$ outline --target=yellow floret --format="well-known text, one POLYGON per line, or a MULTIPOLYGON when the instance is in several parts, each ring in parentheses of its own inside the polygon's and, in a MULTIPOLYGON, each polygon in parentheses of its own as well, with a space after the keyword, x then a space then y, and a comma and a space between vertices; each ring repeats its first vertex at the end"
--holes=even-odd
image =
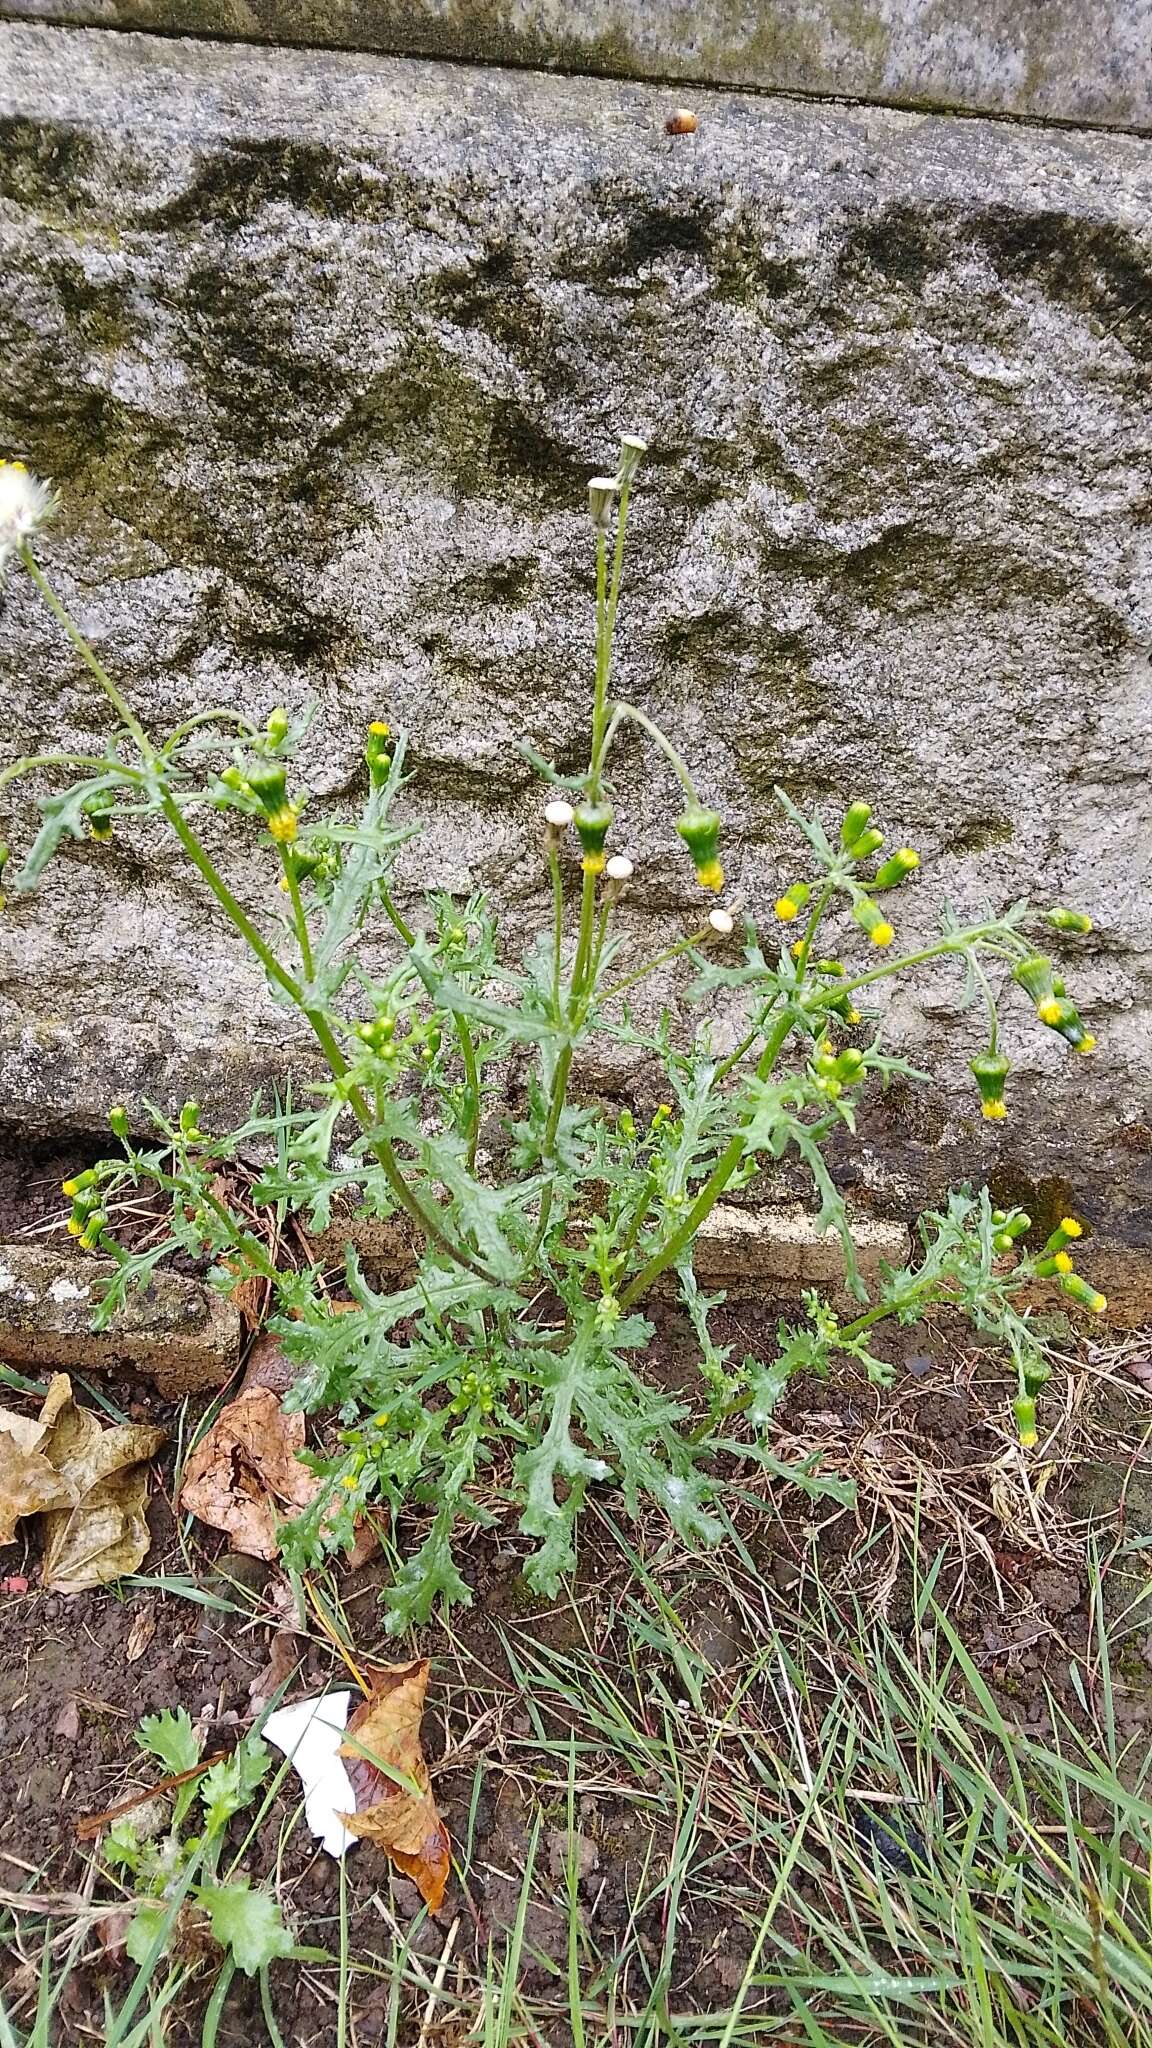
POLYGON ((872 943, 879 947, 886 947, 891 944, 895 936, 894 928, 887 921, 882 921, 872 929, 869 935, 872 943))
POLYGON ((1069 1216, 1060 1219, 1059 1227, 1066 1237, 1073 1239, 1081 1237, 1083 1233, 1083 1225, 1078 1219, 1069 1216))
POLYGON ((388 737, 390 733, 390 725, 386 722, 379 719, 370 723, 368 730, 370 734, 380 737, 388 737))
POLYGON ((1053 1255, 1053 1262, 1057 1270, 1062 1273, 1071 1273, 1073 1269, 1073 1262, 1069 1254, 1065 1251, 1060 1251, 1053 1255))
POLYGON ((587 854, 582 858, 581 867, 584 874, 591 876, 596 876, 602 873, 606 866, 607 857, 603 852, 587 854))
POLYGON ((1058 1024, 1061 1020, 1063 1013, 1061 1003, 1056 998, 1049 998, 1040 1002, 1037 1006, 1037 1017, 1044 1023, 1051 1026, 1058 1024))
POLYGON ((703 887, 718 894, 724 887, 724 872, 721 862, 714 858, 696 869, 697 882, 703 887))
POLYGON ((270 834, 277 843, 286 844, 294 840, 298 830, 298 814, 291 804, 283 804, 268 817, 268 829, 270 834))
POLYGON ((1094 1050, 1096 1042, 1094 1035, 1089 1033, 1085 1033, 1076 1046, 1075 1050, 1081 1053, 1088 1053, 1094 1050))
POLYGON ((800 908, 787 894, 776 901, 774 908, 777 916, 781 921, 790 922, 796 918, 800 908))
POLYGON ((982 1114, 985 1119, 992 1120, 1003 1120, 1007 1117, 1006 1105, 1001 1101, 987 1101, 982 1104, 982 1114))

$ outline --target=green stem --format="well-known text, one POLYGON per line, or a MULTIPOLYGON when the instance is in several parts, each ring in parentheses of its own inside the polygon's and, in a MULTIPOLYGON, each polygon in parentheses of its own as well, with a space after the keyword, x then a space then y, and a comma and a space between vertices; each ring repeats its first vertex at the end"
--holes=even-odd
POLYGON ((558 853, 555 846, 550 844, 548 848, 548 860, 551 878, 553 902, 553 944, 551 1009, 554 1021, 558 1024, 562 1022, 561 999, 562 955, 564 914, 563 884, 558 853))
MULTIPOLYGON (((309 1005, 302 990, 265 942, 227 886, 171 796, 165 793, 161 805, 188 855, 270 977, 280 985, 302 1011, 323 1051, 335 1079, 343 1081, 349 1069, 324 1013, 309 1005)), ((457 1246, 409 1188, 389 1140, 373 1140, 373 1150, 398 1203, 427 1239, 476 1276, 487 1279, 491 1277, 462 1247, 457 1246)), ((362 1091, 355 1087, 348 1089, 348 1100, 364 1131, 373 1130, 375 1119, 362 1091)))
MULTIPOLYGON (((347 1065, 324 1014, 308 1004, 303 990, 277 957, 234 896, 167 788, 161 794, 161 809, 188 856, 270 978, 287 994, 307 1019, 337 1081, 346 1077, 347 1065)), ((20 556, 46 604, 106 694, 151 769, 160 759, 139 722, 40 570, 26 546, 20 556)), ((477 1277, 490 1280, 491 1275, 451 1239, 408 1187, 389 1140, 373 1141, 374 1153, 399 1204, 427 1238, 477 1277)), ((364 1130, 373 1129, 372 1112, 361 1091, 351 1087, 347 1096, 364 1130)))
MULTIPOLYGON (((469 1171, 474 1170, 479 1137, 481 1098, 475 1046, 468 1023, 462 1012, 452 1009, 451 1013, 464 1067, 469 1099, 467 1126, 467 1160, 469 1171)), ((410 947, 414 944, 415 934, 395 905, 383 882, 379 885, 381 899, 390 920, 405 944, 410 947)))
POLYGON ((679 957, 706 942, 710 935, 709 928, 705 928, 672 945, 614 984, 602 993, 600 1000, 604 1004, 623 993, 661 966, 679 957))
POLYGON ((25 544, 20 550, 20 558, 45 603, 86 665, 97 680, 149 766, 155 763, 157 756, 149 738, 84 636, 73 622, 67 610, 37 564, 29 546, 25 544))
MULTIPOLYGON (((745 1131, 742 1127, 734 1135, 693 1203, 684 1220, 661 1250, 653 1256, 620 1297, 620 1309, 625 1310, 645 1294, 659 1275, 678 1260, 722 1195, 743 1159, 745 1148, 745 1131)), ((792 1027, 793 1020, 790 1014, 779 1019, 767 1043, 757 1070, 758 1078, 767 1078, 792 1027)))
POLYGON ((165 742, 160 753, 167 760, 176 744, 196 730, 212 724, 231 723, 248 739, 256 738, 256 729, 241 713, 223 709, 206 711, 195 715, 177 726, 165 742))
POLYGON ((280 850, 283 870, 291 904, 294 924, 301 957, 302 970, 307 983, 311 984, 314 974, 314 965, 306 915, 294 864, 290 850, 287 846, 281 846, 280 850))
POLYGON ((24 758, 0 772, 0 788, 35 768, 62 766, 75 768, 84 767, 118 773, 130 781, 143 784, 148 779, 141 771, 104 757, 95 757, 57 753, 46 753, 24 758))
POLYGON ((681 755, 654 720, 634 706, 618 701, 614 706, 605 741, 604 753, 606 758, 616 732, 623 722, 630 721, 640 726, 652 739, 668 760, 678 778, 690 804, 698 805, 699 798, 689 771, 681 755))
POLYGON ((983 942, 994 948, 1003 935, 1002 927, 982 925, 957 934, 947 936, 920 950, 888 961, 882 966, 849 981, 839 980, 826 992, 832 996, 849 993, 900 973, 904 969, 952 953, 963 953, 971 946, 983 942))

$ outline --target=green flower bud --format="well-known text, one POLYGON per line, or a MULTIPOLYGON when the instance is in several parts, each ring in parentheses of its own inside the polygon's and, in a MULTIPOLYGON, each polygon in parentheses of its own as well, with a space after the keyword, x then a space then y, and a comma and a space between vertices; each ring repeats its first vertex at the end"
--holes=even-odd
POLYGON ((219 780, 224 786, 235 793, 246 795, 251 794, 248 782, 239 768, 235 764, 231 764, 220 772, 219 780))
POLYGON ((1079 1275, 1072 1273, 1062 1275, 1059 1283, 1062 1291, 1067 1297, 1095 1314, 1102 1314, 1107 1307, 1107 1299, 1079 1275))
POLYGON ((676 830, 688 849, 697 870, 716 858, 722 819, 713 811, 695 805, 688 808, 676 821, 676 830))
POLYGON ((1035 1399, 1030 1395, 1026 1394, 1016 1398, 1013 1404, 1013 1413, 1021 1446, 1026 1449, 1034 1447, 1038 1440, 1035 1399))
POLYGON ((852 1084, 861 1077, 865 1067, 865 1054, 857 1048, 848 1047, 839 1053, 834 1066, 834 1078, 843 1083, 852 1084))
POLYGON ((127 1139, 129 1134, 129 1122, 127 1110, 121 1105, 116 1105, 109 1109, 108 1114, 109 1125, 113 1133, 119 1140, 123 1141, 127 1139))
POLYGON ((1052 994, 1052 961, 1047 957, 1036 953, 1018 962, 1012 971, 1013 979, 1023 987, 1035 1003, 1039 1004, 1052 994))
POLYGON ((1068 1216, 1061 1219, 1057 1227, 1046 1242, 1044 1249, 1045 1253, 1053 1255, 1066 1249, 1067 1245, 1080 1239, 1083 1235, 1083 1226, 1076 1217, 1068 1216))
POLYGON ((10 850, 6 842, 0 840, 0 873, 1 875, 10 857, 10 850))
POLYGON ((268 814, 279 812, 286 802, 287 769, 283 763, 263 758, 257 758, 247 763, 244 771, 248 788, 268 814))
POLYGON ((179 1127, 181 1135, 190 1142, 197 1142, 202 1138, 203 1134, 199 1126, 200 1104, 191 1098, 183 1104, 179 1117, 179 1127))
POLYGON ((1071 1257, 1067 1251, 1061 1250, 1050 1256, 1043 1256, 1036 1260, 1034 1270, 1038 1278, 1049 1278, 1073 1273, 1073 1265, 1071 1257))
POLYGON ((266 726, 266 733, 269 743, 274 746, 279 746, 287 738, 289 730, 289 716, 286 708, 278 707, 270 713, 266 726))
POLYGON ((1023 1367, 1023 1375, 1024 1393, 1034 1396, 1051 1378, 1051 1366, 1043 1359, 1036 1356, 1027 1360, 1023 1367))
POLYGON ((867 933, 872 943, 883 948, 891 944, 895 935, 894 929, 879 909, 867 896, 861 895, 854 901, 852 913, 854 919, 867 933))
POLYGON ((392 753, 390 747, 390 728, 385 721, 373 721, 368 728, 364 752, 372 786, 376 788, 381 787, 386 783, 392 764, 392 753))
POLYGON ((84 808, 91 835, 96 841, 106 841, 112 838, 113 830, 113 809, 110 797, 106 794, 101 794, 90 799, 84 808))
POLYGON ((872 814, 870 805, 861 801, 854 801, 846 812, 840 828, 840 843, 842 848, 847 850, 858 840, 868 824, 872 814))
POLYGON ((975 1057, 969 1064, 971 1072, 976 1080, 980 1093, 983 1118, 990 1120, 1003 1120, 1007 1114, 1004 1102, 1004 1086, 1010 1067, 1010 1061, 1002 1054, 989 1050, 975 1057))
POLYGON ((1065 998, 1052 994, 1037 1003, 1037 1015, 1040 1021, 1063 1037, 1074 1049, 1085 1052, 1092 1050, 1096 1040, 1085 1028, 1074 1004, 1065 998))
POLYGON ((1013 1249, 1017 1239, 1023 1237, 1031 1227, 1031 1219, 1026 1212, 1018 1211, 1009 1216, 1001 1211, 994 1211, 992 1217, 993 1224, 997 1227, 993 1240, 994 1249, 1001 1253, 1007 1253, 1013 1249))
POLYGON ((884 835, 875 828, 869 828, 847 847, 848 857, 856 861, 865 860, 882 845, 884 835))
POLYGON ((605 803, 596 804, 582 803, 576 809, 574 821, 583 853, 582 865, 584 872, 592 875, 602 873, 606 863, 604 848, 614 817, 612 805, 605 803))
POLYGON ((920 855, 912 849, 904 848, 892 853, 880 866, 870 886, 874 889, 886 889, 897 886, 920 866, 920 855))
POLYGON ((806 905, 811 895, 811 886, 803 882, 796 882, 774 904, 775 913, 780 920, 787 923, 795 920, 806 905))
POLYGON ((1092 919, 1084 913, 1060 906, 1056 906, 1047 911, 1047 921, 1054 929, 1063 932, 1086 934, 1092 931, 1093 927, 1092 919))

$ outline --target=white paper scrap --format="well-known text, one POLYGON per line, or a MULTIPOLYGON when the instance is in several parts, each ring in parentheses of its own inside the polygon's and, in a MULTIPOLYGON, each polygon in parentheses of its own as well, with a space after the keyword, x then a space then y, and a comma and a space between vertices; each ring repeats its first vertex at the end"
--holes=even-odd
POLYGON ((355 1812, 355 1794, 339 1751, 346 1729, 352 1694, 347 1691, 330 1693, 278 1709, 267 1718, 261 1731, 265 1738, 289 1757, 303 1784, 306 1823, 328 1854, 338 1860, 357 1839, 343 1824, 338 1814, 355 1812))

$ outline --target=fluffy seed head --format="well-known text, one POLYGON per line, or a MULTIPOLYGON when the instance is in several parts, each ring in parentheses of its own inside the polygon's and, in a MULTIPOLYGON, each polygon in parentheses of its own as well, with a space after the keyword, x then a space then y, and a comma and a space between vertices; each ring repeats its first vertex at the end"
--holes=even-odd
POLYGON ((631 879, 634 872, 633 862, 627 857, 622 855, 614 855, 607 862, 605 873, 609 880, 618 883, 624 883, 631 879))
POLYGON ((0 461, 0 578, 10 557, 55 510, 57 499, 50 486, 37 478, 20 462, 0 461))
POLYGON ((558 831, 567 830, 571 825, 575 815, 573 806, 565 800, 558 799, 549 802, 544 809, 545 824, 558 831))
POLYGON ((711 929, 722 937, 730 936, 734 929, 734 920, 732 916, 726 909, 716 908, 709 912, 708 923, 711 929))

